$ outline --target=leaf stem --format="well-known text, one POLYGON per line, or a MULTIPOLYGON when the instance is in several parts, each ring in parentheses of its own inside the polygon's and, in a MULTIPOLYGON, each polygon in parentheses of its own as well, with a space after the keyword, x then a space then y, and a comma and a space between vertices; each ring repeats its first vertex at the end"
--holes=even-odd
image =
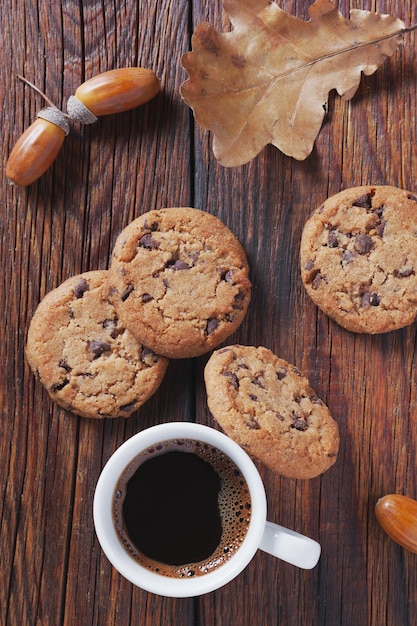
POLYGON ((417 24, 414 24, 409 27, 407 27, 401 30, 400 33, 406 33, 411 32, 417 29, 417 24))

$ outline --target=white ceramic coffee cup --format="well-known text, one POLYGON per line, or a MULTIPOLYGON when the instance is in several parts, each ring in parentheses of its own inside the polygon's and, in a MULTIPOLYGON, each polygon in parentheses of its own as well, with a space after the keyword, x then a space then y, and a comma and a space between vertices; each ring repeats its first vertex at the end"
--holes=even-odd
POLYGON ((97 484, 94 498, 93 511, 94 522, 97 536, 103 550, 110 562, 124 577, 140 588, 156 594, 171 597, 193 597, 210 592, 223 586, 239 574, 249 563, 259 548, 272 555, 301 568, 310 569, 316 565, 319 559, 321 550, 319 543, 305 536, 268 521, 265 489, 258 470, 246 452, 230 438, 217 430, 204 425, 187 422, 172 422, 153 426, 138 433, 121 445, 111 457, 103 469, 97 484), (248 485, 251 498, 251 519, 247 533, 240 547, 231 558, 215 570, 201 576, 190 578, 174 578, 158 574, 144 567, 128 553, 121 543, 113 521, 112 506, 115 489, 124 470, 138 454, 159 442, 172 439, 192 439, 207 443, 221 450, 238 466, 248 485))

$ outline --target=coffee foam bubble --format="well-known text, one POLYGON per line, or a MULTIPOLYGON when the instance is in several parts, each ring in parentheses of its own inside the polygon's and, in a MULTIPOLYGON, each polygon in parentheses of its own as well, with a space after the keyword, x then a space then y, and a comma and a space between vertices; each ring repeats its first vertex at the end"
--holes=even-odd
POLYGON ((210 445, 199 441, 187 439, 172 439, 158 443, 139 454, 126 468, 119 479, 113 498, 113 521, 120 540, 125 549, 136 561, 149 570, 164 576, 177 578, 201 576, 217 569, 229 560, 238 550, 245 538, 251 520, 251 500, 248 486, 242 474, 236 465, 225 453, 210 445), (139 551, 130 539, 123 522, 123 504, 126 493, 127 483, 142 463, 151 458, 170 451, 181 451, 187 453, 194 453, 212 466, 220 478, 221 486, 218 496, 218 503, 222 526, 222 533, 220 543, 210 557, 201 561, 178 566, 158 562, 146 556, 139 551))

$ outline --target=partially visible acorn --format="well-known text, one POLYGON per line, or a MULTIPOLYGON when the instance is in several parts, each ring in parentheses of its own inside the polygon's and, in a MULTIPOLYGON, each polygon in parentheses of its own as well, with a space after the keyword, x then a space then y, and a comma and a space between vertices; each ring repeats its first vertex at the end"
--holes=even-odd
POLYGON ((52 106, 41 110, 37 115, 36 121, 31 124, 21 136, 15 145, 8 159, 6 166, 6 176, 10 182, 19 186, 26 187, 38 179, 53 163, 62 147, 65 138, 69 131, 69 126, 67 118, 58 108, 52 106))
POLYGON ((106 71, 88 80, 78 87, 74 95, 69 98, 67 104, 67 110, 71 119, 87 124, 93 123, 101 116, 127 111, 145 103, 157 95, 160 90, 160 83, 155 73, 149 69, 137 67, 131 67, 106 71))
POLYGON ((377 519, 381 526, 391 539, 406 549, 417 554, 417 501, 405 496, 397 494, 389 494, 379 499, 375 507, 375 512, 377 519))

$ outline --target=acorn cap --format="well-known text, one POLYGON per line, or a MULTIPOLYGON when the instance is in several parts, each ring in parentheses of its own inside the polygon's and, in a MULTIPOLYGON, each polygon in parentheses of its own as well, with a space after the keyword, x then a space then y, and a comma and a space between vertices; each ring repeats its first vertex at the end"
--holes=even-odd
POLYGON ((68 120, 64 113, 55 107, 47 107, 38 112, 37 117, 48 121, 54 124, 60 128, 65 132, 65 135, 68 135, 70 131, 70 128, 68 120))
POLYGON ((67 105, 67 110, 68 114, 72 120, 85 124, 91 124, 96 123, 98 119, 90 109, 82 102, 75 96, 73 95, 68 98, 67 105))

